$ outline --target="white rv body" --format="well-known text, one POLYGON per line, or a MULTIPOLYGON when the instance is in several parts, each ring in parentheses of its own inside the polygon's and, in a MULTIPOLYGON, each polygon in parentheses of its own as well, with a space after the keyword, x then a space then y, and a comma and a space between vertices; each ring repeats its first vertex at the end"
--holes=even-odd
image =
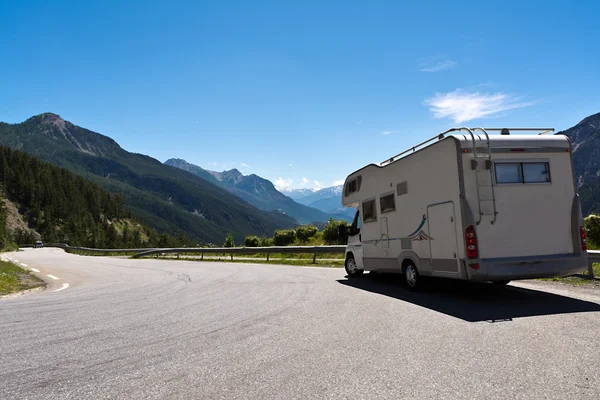
POLYGON ((570 275, 587 269, 587 257, 581 233, 583 222, 573 171, 570 140, 564 135, 489 135, 479 128, 480 134, 465 128, 451 130, 424 143, 433 143, 380 165, 371 164, 349 175, 345 181, 342 205, 358 208, 345 256, 354 259, 356 270, 397 272, 404 273, 408 265, 415 265, 419 275, 471 280, 503 282, 511 280, 570 275), (466 134, 447 134, 458 131, 466 134))

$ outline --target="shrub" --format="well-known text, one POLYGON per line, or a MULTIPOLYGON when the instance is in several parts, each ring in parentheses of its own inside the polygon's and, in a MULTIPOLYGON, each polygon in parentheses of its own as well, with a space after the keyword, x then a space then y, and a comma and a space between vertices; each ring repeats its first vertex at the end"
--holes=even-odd
POLYGON ((227 235, 225 242, 223 246, 226 248, 231 248, 235 247, 235 244, 233 235, 231 233, 227 235))
POLYGON ((594 215, 589 215, 585 220, 585 227, 587 239, 589 243, 592 247, 600 247, 600 216, 594 215))
POLYGON ((316 226, 310 225, 306 225, 308 226, 301 226, 297 228, 296 229, 296 235, 300 242, 305 243, 311 238, 315 236, 318 232, 318 228, 316 226))
POLYGON ((269 247, 273 245, 273 240, 270 238, 262 237, 259 241, 259 246, 262 247, 269 247))
POLYGON ((273 239, 276 246, 285 246, 293 243, 296 238, 296 234, 295 230, 291 229, 287 229, 285 230, 277 230, 275 231, 273 239))
POLYGON ((323 238, 326 244, 338 244, 343 245, 347 244, 348 236, 349 236, 350 224, 345 221, 336 221, 332 219, 329 219, 326 224, 323 230, 323 238))
POLYGON ((244 245, 247 247, 258 247, 260 239, 256 236, 247 236, 244 240, 244 245))

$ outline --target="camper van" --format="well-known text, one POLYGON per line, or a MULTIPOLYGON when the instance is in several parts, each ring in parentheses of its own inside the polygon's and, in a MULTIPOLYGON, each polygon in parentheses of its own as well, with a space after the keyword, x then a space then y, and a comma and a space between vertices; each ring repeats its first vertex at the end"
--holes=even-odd
POLYGON ((550 134, 554 129, 504 128, 453 128, 378 164, 370 164, 351 174, 346 178, 342 195, 342 205, 357 208, 346 249, 345 266, 348 277, 356 277, 366 271, 394 272, 404 274, 408 287, 414 289, 421 285, 422 277, 441 277, 464 280, 487 281, 503 285, 513 280, 571 275, 586 270, 588 261, 583 219, 573 171, 571 143, 567 136, 550 134))

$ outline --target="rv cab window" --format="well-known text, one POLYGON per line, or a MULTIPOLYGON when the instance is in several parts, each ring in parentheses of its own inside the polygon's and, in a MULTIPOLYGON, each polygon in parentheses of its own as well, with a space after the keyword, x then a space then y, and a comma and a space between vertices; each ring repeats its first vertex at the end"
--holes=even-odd
POLYGON ((375 199, 371 199, 373 200, 369 200, 362 203, 363 221, 365 223, 369 222, 376 221, 377 217, 376 214, 375 199))

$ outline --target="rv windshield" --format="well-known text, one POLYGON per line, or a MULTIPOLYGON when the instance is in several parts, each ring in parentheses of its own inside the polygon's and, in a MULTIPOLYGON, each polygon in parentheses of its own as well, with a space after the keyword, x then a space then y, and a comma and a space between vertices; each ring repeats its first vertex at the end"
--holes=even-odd
POLYGON ((356 235, 360 233, 360 212, 361 211, 357 210, 351 228, 350 233, 352 236, 356 235))

